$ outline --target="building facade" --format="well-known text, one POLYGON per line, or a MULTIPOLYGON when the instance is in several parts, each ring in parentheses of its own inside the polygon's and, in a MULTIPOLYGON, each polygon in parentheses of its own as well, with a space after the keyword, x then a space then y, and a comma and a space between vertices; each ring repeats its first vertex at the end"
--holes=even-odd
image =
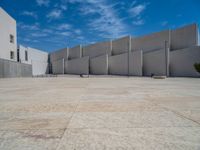
POLYGON ((15 19, 14 19, 5 11, 0 7, 0 40, 0 58, 8 60, 16 61, 17 59, 17 42, 16 27, 16 23, 15 19))

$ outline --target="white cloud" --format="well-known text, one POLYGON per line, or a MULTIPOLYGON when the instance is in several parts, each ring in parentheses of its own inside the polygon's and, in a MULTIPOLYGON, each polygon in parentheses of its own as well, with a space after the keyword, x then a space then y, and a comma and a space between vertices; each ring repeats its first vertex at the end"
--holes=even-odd
POLYGON ((142 25, 146 22, 142 19, 138 19, 140 20, 133 21, 133 24, 138 26, 141 25, 142 25))
POLYGON ((43 33, 38 33, 40 32, 36 33, 32 33, 31 36, 34 37, 45 37, 49 34, 43 33))
POLYGON ((129 13, 134 17, 139 16, 146 8, 146 4, 140 4, 136 6, 135 6, 130 9, 129 8, 129 13))
POLYGON ((62 13, 62 11, 58 9, 56 9, 52 10, 48 15, 47 13, 47 18, 53 19, 57 19, 61 17, 62 13))
POLYGON ((40 6, 47 6, 45 7, 49 6, 50 1, 48 0, 36 0, 37 4, 40 6))
POLYGON ((59 7, 63 10, 67 10, 67 6, 66 5, 62 5, 59 7))
POLYGON ((29 16, 37 19, 38 17, 36 13, 34 12, 29 11, 25 11, 21 14, 25 16, 29 16))
POLYGON ((93 18, 91 20, 90 19, 88 24, 91 29, 91 30, 99 32, 99 35, 105 38, 116 38, 116 37, 124 35, 126 28, 125 24, 121 21, 123 20, 119 18, 115 9, 114 8, 115 4, 113 5, 108 5, 105 0, 100 1, 96 0, 86 0, 87 2, 88 3, 82 6, 85 8, 81 8, 80 11, 82 15, 89 15, 98 14, 99 17, 93 18))
POLYGON ((74 31, 75 33, 80 35, 82 32, 80 29, 77 29, 74 31))
POLYGON ((69 24, 63 24, 59 25, 58 27, 55 27, 59 30, 67 30, 71 29, 71 25, 69 24))
POLYGON ((29 30, 35 30, 33 31, 38 30, 39 30, 39 23, 31 24, 33 25, 24 24, 23 22, 19 22, 17 25, 19 28, 29 30))

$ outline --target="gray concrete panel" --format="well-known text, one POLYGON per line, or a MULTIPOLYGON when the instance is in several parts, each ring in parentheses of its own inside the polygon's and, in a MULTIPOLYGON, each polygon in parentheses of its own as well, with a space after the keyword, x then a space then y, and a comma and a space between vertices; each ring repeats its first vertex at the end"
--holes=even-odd
POLYGON ((68 74, 89 74, 89 57, 81 57, 83 58, 76 59, 65 61, 65 72, 68 74))
POLYGON ((167 55, 165 49, 160 49, 162 50, 157 50, 144 53, 143 54, 143 75, 146 76, 150 76, 152 74, 156 75, 163 76, 167 75, 167 65, 168 67, 166 60, 167 62, 167 57, 168 53, 167 51, 167 55))
POLYGON ((90 56, 88 57, 92 58, 103 55, 107 54, 109 57, 111 54, 111 41, 106 41, 108 42, 102 42, 89 45, 88 45, 84 47, 83 48, 83 57, 86 56, 90 56))
POLYGON ((130 36, 128 36, 115 40, 112 41, 112 55, 117 55, 128 52, 129 51, 130 41, 130 36))
POLYGON ((66 48, 50 53, 50 60, 51 62, 63 59, 63 58, 66 59, 68 58, 68 48, 66 48))
POLYGON ((136 51, 134 52, 130 52, 129 57, 129 75, 138 76, 142 76, 143 68, 143 55, 142 51, 136 51))
POLYGON ((193 25, 190 25, 180 28, 171 31, 171 50, 181 49, 186 48, 193 46, 197 46, 198 44, 198 28, 196 24, 191 24, 193 25))
POLYGON ((155 50, 164 49, 165 47, 165 41, 169 42, 168 43, 168 48, 170 44, 170 30, 165 30, 167 31, 163 31, 155 33, 154 33, 140 37, 136 37, 135 39, 134 36, 131 40, 131 51, 135 51, 142 50, 144 52, 155 50))
POLYGON ((111 56, 108 58, 109 74, 114 75, 128 75, 128 53, 126 53, 122 54, 113 56, 111 56))
POLYGON ((53 61, 52 64, 52 70, 53 74, 64 74, 64 59, 59 59, 61 60, 53 61))
POLYGON ((170 54, 170 74, 171 76, 188 77, 199 77, 199 73, 197 73, 193 65, 195 64, 193 63, 200 63, 200 47, 198 46, 194 46, 189 48, 177 50, 175 51, 171 51, 170 54))
POLYGON ((4 76, 4 61, 0 59, 0 78, 3 78, 4 76))
POLYGON ((108 55, 104 55, 90 59, 90 74, 103 75, 107 75, 108 73, 108 55))
POLYGON ((71 48, 69 48, 68 53, 69 53, 68 56, 68 60, 80 58, 82 57, 82 46, 81 45, 71 48))

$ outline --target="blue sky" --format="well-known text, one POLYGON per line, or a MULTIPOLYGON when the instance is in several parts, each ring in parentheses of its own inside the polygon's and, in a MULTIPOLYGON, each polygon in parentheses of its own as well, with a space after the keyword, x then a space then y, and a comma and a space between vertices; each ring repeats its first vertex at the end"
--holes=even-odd
POLYGON ((17 21, 18 43, 27 46, 36 48, 50 52, 65 47, 72 47, 81 44, 85 45, 88 44, 113 39, 127 35, 138 36, 170 28, 172 29, 183 26, 187 24, 196 23, 200 24, 200 0, 0 0, 0 6, 8 12, 17 21))

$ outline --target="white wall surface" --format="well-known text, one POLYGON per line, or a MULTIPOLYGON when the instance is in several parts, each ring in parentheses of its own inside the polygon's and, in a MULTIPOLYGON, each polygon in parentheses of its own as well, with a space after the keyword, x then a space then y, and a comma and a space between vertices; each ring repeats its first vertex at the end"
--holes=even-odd
POLYGON ((48 73, 48 53, 43 51, 28 47, 25 47, 21 45, 18 46, 19 51, 20 61, 22 63, 28 64, 32 64, 32 69, 33 75, 42 75, 48 73), (28 53, 28 61, 25 60, 25 51, 29 52, 28 53))
POLYGON ((16 27, 16 21, 10 16, 0 7, 0 58, 10 60, 12 60, 16 61, 17 59, 17 44, 16 27), (10 43, 10 35, 11 33, 14 37, 14 43, 10 43), (10 52, 13 51, 14 53, 14 59, 10 59, 10 52))

